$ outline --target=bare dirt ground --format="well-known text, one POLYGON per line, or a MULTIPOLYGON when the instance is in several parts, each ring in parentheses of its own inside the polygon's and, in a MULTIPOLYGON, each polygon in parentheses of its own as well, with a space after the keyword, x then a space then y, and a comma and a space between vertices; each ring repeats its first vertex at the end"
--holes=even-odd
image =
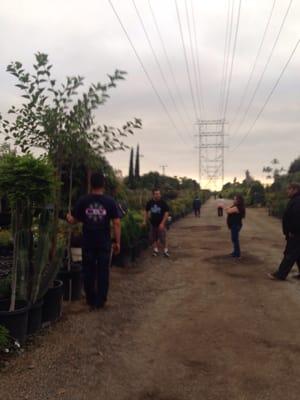
POLYGON ((300 304, 300 283, 291 278, 285 282, 276 282, 266 279, 266 273, 272 271, 281 259, 283 244, 279 221, 269 217, 263 209, 248 210, 247 218, 241 234, 243 259, 236 261, 226 256, 232 250, 224 218, 217 218, 214 201, 210 200, 203 208, 200 220, 190 216, 175 224, 169 232, 171 259, 152 259, 149 250, 133 269, 113 269, 109 303, 106 309, 97 313, 88 313, 83 302, 67 305, 63 320, 42 336, 23 354, 13 360, 0 374, 0 398, 8 400, 31 399, 95 400, 300 400, 300 341, 299 326, 300 304))

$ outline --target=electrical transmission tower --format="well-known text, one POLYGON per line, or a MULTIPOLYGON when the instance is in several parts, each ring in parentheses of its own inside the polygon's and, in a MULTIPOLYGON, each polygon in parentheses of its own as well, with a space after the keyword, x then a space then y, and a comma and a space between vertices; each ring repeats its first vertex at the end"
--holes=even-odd
POLYGON ((224 119, 220 119, 218 120, 198 120, 196 124, 198 126, 197 143, 198 154, 199 184, 203 187, 202 182, 206 181, 207 186, 213 184, 217 187, 218 183, 224 185, 224 161, 225 139, 225 130, 224 128, 226 123, 224 119))
POLYGON ((166 167, 167 169, 168 165, 160 165, 160 167, 162 170, 162 175, 165 175, 166 167))

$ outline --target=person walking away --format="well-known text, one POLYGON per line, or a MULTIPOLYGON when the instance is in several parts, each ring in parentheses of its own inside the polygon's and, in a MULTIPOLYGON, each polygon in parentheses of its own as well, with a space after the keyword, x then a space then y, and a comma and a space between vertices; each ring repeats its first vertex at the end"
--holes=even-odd
POLYGON ((217 209, 218 217, 222 217, 223 215, 223 211, 225 204, 225 202, 221 194, 220 194, 218 199, 217 202, 217 209))
POLYGON ((232 257, 239 258, 241 255, 239 239, 239 234, 242 227, 242 221, 245 217, 245 211, 244 200, 241 195, 236 195, 234 198, 234 202, 232 206, 231 206, 226 209, 227 215, 227 225, 231 232, 231 238, 233 245, 233 251, 231 254, 232 257))
MULTIPOLYGON (((283 233, 286 239, 286 244, 284 252, 284 256, 281 262, 277 271, 267 275, 272 279, 277 280, 285 280, 296 262, 297 265, 300 272, 300 184, 296 183, 290 183, 287 189, 287 194, 290 199, 288 203, 282 219, 282 227, 283 233)), ((299 273, 297 277, 300 277, 299 273)))
POLYGON ((166 223, 168 219, 169 213, 169 207, 167 203, 161 198, 161 193, 159 189, 153 189, 152 194, 153 195, 152 199, 147 202, 144 213, 144 224, 147 224, 148 220, 150 223, 150 237, 153 248, 153 256, 157 256, 159 253, 159 245, 163 246, 163 255, 166 257, 170 257, 167 245, 166 232, 166 223))
POLYGON ((201 201, 198 195, 193 201, 193 208, 195 216, 196 217, 200 217, 201 205, 201 201))
POLYGON ((109 270, 111 258, 111 251, 112 247, 110 231, 112 220, 115 241, 113 248, 114 253, 118 254, 120 250, 121 227, 119 214, 116 202, 110 197, 104 194, 104 186, 105 182, 103 174, 94 172, 91 176, 91 193, 80 198, 77 202, 73 212, 67 214, 67 221, 71 224, 82 223, 83 244, 82 245, 83 274, 84 286, 87 304, 90 306, 90 310, 102 308, 106 304, 109 287, 109 270))

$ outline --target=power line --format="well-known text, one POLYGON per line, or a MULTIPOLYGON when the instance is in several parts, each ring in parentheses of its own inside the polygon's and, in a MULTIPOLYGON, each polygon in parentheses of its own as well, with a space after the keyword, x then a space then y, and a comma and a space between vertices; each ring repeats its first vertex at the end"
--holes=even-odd
POLYGON ((232 151, 236 150, 245 140, 249 135, 258 120, 266 107, 273 94, 279 83, 295 53, 297 49, 300 42, 300 38, 296 44, 288 59, 283 68, 280 74, 272 88, 264 103, 256 117, 253 123, 246 133, 242 138, 238 144, 232 149, 232 151))
POLYGON ((245 111, 239 125, 238 126, 234 133, 234 135, 237 133, 243 124, 248 114, 252 104, 261 85, 262 81, 264 77, 271 60, 277 44, 284 26, 290 9, 293 2, 293 0, 290 0, 289 4, 286 11, 282 21, 278 32, 274 42, 270 53, 266 63, 258 81, 251 98, 245 111))
POLYGON ((181 94, 177 80, 171 63, 168 54, 159 26, 156 16, 153 9, 151 5, 151 0, 148 0, 148 2, 150 10, 158 36, 160 40, 165 57, 166 58, 169 69, 171 75, 179 98, 181 102, 187 118, 189 120, 191 120, 191 116, 189 114, 187 110, 186 105, 181 94))
POLYGON ((170 89, 169 85, 158 58, 147 30, 138 8, 137 8, 135 0, 132 0, 132 2, 139 20, 141 25, 147 41, 152 53, 159 71, 162 79, 166 87, 167 91, 175 109, 179 116, 186 130, 188 130, 188 126, 187 128, 185 121, 183 119, 179 109, 178 108, 172 92, 170 89))
POLYGON ((224 113, 224 120, 226 117, 227 111, 231 86, 232 77, 233 69, 234 62, 236 49, 238 33, 239 30, 240 18, 241 5, 242 1, 240 0, 239 1, 238 12, 237 16, 237 20, 235 33, 234 40, 232 57, 228 83, 226 98, 225 102, 224 113))
POLYGON ((193 27, 194 36, 196 55, 196 62, 198 78, 200 91, 200 96, 202 111, 204 115, 205 111, 205 110, 203 98, 203 89, 201 73, 200 66, 199 56, 198 37, 195 19, 195 14, 194 9, 193 0, 190 0, 191 4, 191 8, 193 27))
POLYGON ((192 100, 195 117, 196 120, 197 118, 197 110, 196 106, 194 93, 192 83, 190 71, 188 61, 186 49, 184 39, 181 21, 177 0, 175 0, 175 4, 177 17, 180 33, 183 50, 184 54, 185 62, 188 78, 189 84, 192 100))
POLYGON ((225 94, 227 90, 227 85, 228 85, 227 81, 228 77, 227 78, 228 72, 228 67, 230 55, 231 46, 232 34, 233 21, 234 11, 234 6, 235 0, 232 0, 232 2, 230 14, 230 22, 228 35, 227 46, 227 53, 225 65, 224 79, 224 83, 222 92, 221 107, 221 115, 224 115, 223 110, 224 110, 224 106, 225 94))
POLYGON ((187 0, 185 0, 185 8, 187 24, 189 37, 190 46, 192 63, 195 80, 196 86, 196 100, 199 116, 200 114, 203 119, 202 110, 202 106, 200 98, 200 92, 198 78, 198 73, 197 75, 195 56, 194 52, 193 43, 191 30, 189 13, 187 0))
POLYGON ((241 98, 240 102, 232 122, 231 121, 232 127, 244 103, 244 101, 248 92, 250 84, 253 78, 254 72, 256 68, 265 40, 269 27, 277 0, 273 0, 273 2, 269 15, 266 26, 265 27, 262 39, 260 43, 258 51, 252 68, 247 82, 242 95, 241 98))
POLYGON ((230 0, 228 1, 227 12, 227 18, 226 27, 225 40, 224 49, 223 60, 222 75, 220 88, 219 99, 219 110, 220 116, 222 113, 222 106, 224 93, 225 79, 225 71, 226 59, 228 44, 229 29, 230 9, 230 0))
POLYGON ((109 3, 116 17, 119 22, 121 27, 131 46, 142 68, 142 69, 146 76, 157 98, 168 118, 171 124, 174 128, 181 139, 186 144, 185 138, 181 135, 179 130, 160 95, 155 86, 145 66, 134 45, 121 19, 111 0, 108 0, 109 3))

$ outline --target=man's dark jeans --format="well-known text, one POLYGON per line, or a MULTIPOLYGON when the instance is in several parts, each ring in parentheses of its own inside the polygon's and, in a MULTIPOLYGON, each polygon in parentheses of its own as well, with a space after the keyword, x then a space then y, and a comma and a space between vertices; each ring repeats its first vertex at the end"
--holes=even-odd
POLYGON ((106 303, 109 286, 109 273, 110 255, 110 251, 106 250, 98 249, 82 249, 83 261, 83 277, 87 303, 91 306, 100 307, 106 303))
POLYGON ((200 217, 200 208, 194 208, 194 211, 195 217, 200 217))
POLYGON ((232 256, 236 257, 240 257, 240 250, 239 237, 239 233, 241 229, 241 225, 234 225, 230 227, 231 233, 231 238, 233 245, 233 251, 232 256))
POLYGON ((284 257, 276 273, 275 274, 278 279, 280 279, 285 280, 295 263, 297 263, 300 272, 300 237, 289 237, 287 240, 286 246, 284 252, 284 257))

